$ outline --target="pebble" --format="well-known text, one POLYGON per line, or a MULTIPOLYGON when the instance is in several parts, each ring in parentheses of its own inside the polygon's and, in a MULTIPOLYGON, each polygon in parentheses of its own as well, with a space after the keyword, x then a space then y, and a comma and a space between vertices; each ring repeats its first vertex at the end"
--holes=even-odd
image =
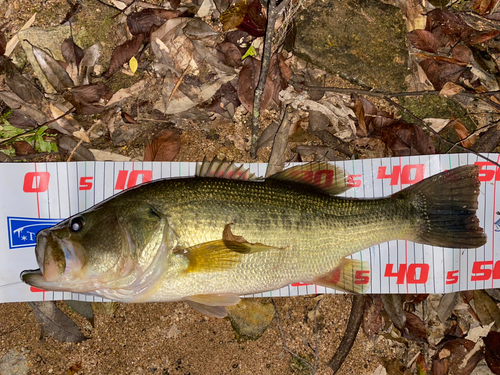
POLYGON ((29 368, 25 354, 16 348, 14 348, 8 352, 1 358, 0 363, 0 375, 27 375, 29 372, 29 368))

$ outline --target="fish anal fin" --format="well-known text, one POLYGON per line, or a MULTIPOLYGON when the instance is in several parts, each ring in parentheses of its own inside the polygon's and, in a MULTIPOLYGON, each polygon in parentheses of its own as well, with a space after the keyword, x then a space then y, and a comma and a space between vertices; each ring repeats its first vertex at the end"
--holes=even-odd
POLYGON ((326 274, 313 279, 312 282, 318 285, 346 292, 359 294, 367 291, 370 279, 369 278, 370 273, 368 263, 353 259, 343 258, 339 266, 326 274))
POLYGON ((227 310, 225 306, 210 306, 198 303, 192 301, 186 300, 185 302, 191 307, 196 310, 205 315, 211 316, 217 318, 223 318, 227 316, 227 310))
MULTIPOLYGON (((242 255, 271 250, 276 248, 265 245, 259 243, 253 244, 246 242, 240 242, 221 239, 200 244, 187 248, 174 250, 174 253, 185 257, 188 261, 188 266, 185 272, 209 272, 222 271, 234 268, 240 263, 242 255)), ((239 241, 244 241, 243 237, 239 236, 233 236, 239 237, 239 241)))
POLYGON ((228 179, 248 181, 253 181, 258 179, 255 174, 248 172, 250 171, 242 166, 236 166, 234 162, 230 162, 226 160, 220 160, 217 158, 215 158, 211 161, 204 160, 201 164, 197 164, 196 173, 196 177, 206 177, 228 179))
POLYGON ((185 302, 193 308, 204 314, 218 318, 223 318, 227 315, 227 311, 225 306, 231 306, 235 305, 240 301, 240 297, 238 295, 230 293, 224 294, 216 294, 198 295, 190 296, 185 299, 185 302))
POLYGON ((196 303, 211 306, 231 306, 235 305, 240 301, 240 297, 233 293, 224 293, 220 294, 210 294, 196 295, 190 296, 186 298, 187 301, 191 301, 196 303))
POLYGON ((348 183, 348 177, 342 169, 326 162, 312 162, 310 163, 296 166, 285 170, 268 177, 268 179, 279 181, 293 182, 313 187, 329 195, 337 195, 346 191, 351 187, 348 183))

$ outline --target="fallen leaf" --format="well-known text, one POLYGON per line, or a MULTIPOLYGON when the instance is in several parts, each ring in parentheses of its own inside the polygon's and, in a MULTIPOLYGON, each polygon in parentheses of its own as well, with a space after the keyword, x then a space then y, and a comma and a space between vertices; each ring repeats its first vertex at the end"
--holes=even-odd
MULTIPOLYGON (((146 9, 139 12, 133 12, 127 16, 127 25, 130 32, 133 36, 137 36, 142 34, 149 35, 152 30, 153 26, 158 26, 162 25, 166 21, 159 18, 156 13, 154 9, 146 9)), ((178 15, 179 15, 179 12, 175 11, 171 11, 178 15)))
POLYGON ((439 317, 441 322, 445 323, 450 316, 455 307, 458 302, 459 298, 459 292, 449 293, 443 295, 439 303, 437 311, 439 317))
POLYGON ((119 103, 123 100, 129 97, 133 96, 137 96, 144 90, 146 86, 146 82, 145 80, 141 80, 128 88, 121 89, 116 92, 111 98, 106 105, 106 107, 110 107, 111 106, 119 103))
POLYGON ((477 137, 475 136, 468 138, 471 134, 468 129, 464 126, 460 119, 455 119, 453 122, 453 126, 460 139, 465 141, 461 142, 462 147, 471 148, 475 143, 477 141, 477 137))
POLYGON ((110 64, 108 69, 103 75, 104 79, 108 79, 121 68, 123 64, 127 63, 139 50, 144 40, 144 34, 139 34, 132 39, 116 47, 113 52, 111 57, 110 64))
POLYGON ((94 67, 98 60, 100 55, 101 46, 100 43, 97 43, 84 50, 84 55, 80 63, 79 68, 79 77, 78 82, 75 82, 75 85, 78 86, 84 84, 89 84, 90 76, 93 72, 94 67))
POLYGON ((467 68, 463 66, 446 62, 428 59, 420 62, 419 64, 422 68, 433 85, 436 90, 441 90, 447 82, 457 82, 467 68))
POLYGON ((4 55, 6 50, 6 45, 7 43, 4 32, 2 31, 0 31, 0 55, 4 55))
POLYGON ((82 129, 79 130, 74 132, 73 133, 72 135, 77 138, 87 143, 90 143, 90 140, 89 135, 88 135, 86 130, 82 128, 82 129))
POLYGON ((51 336, 57 340, 65 342, 81 342, 87 338, 82 334, 77 325, 56 306, 54 302, 48 301, 46 302, 30 302, 28 303, 33 310, 36 319, 40 325, 42 330, 42 337, 46 335, 51 336))
POLYGON ((405 328, 406 326, 407 332, 403 330, 402 335, 407 339, 413 341, 427 342, 426 326, 422 320, 416 315, 410 312, 405 311, 406 319, 405 328))
POLYGON ((468 354, 472 352, 475 347, 475 343, 469 340, 463 339, 453 339, 440 346, 438 351, 433 358, 434 359, 431 371, 431 374, 445 374, 468 375, 473 371, 479 361, 483 358, 483 354, 481 351, 475 352, 469 360, 463 365, 464 360, 468 354), (448 370, 445 372, 439 372, 441 366, 443 370, 448 370), (443 361, 447 365, 443 366, 443 361), (434 366, 438 366, 435 370, 434 366))
POLYGON ((153 139, 151 143, 146 146, 144 156, 144 161, 172 161, 178 153, 180 149, 181 145, 181 141, 179 133, 175 131, 171 130, 166 130, 153 139))
POLYGON ((367 128, 364 115, 364 110, 363 105, 359 97, 356 97, 356 100, 354 106, 354 110, 356 117, 358 121, 359 129, 359 131, 357 131, 357 135, 361 137, 366 137, 368 134, 367 128))
POLYGON ((192 40, 200 40, 206 38, 215 38, 219 36, 219 32, 216 31, 210 26, 205 22, 198 18, 194 18, 189 21, 182 29, 185 36, 192 40))
POLYGON ((247 11, 248 5, 248 0, 238 0, 231 5, 228 9, 221 14, 220 20, 223 26, 223 31, 227 31, 236 28, 242 23, 247 11))
POLYGON ((132 73, 135 73, 137 71, 138 65, 137 58, 136 60, 135 56, 131 56, 133 57, 129 60, 129 67, 132 73))
POLYGON ((12 147, 15 149, 17 157, 18 156, 23 156, 27 155, 34 154, 37 152, 35 150, 28 142, 24 141, 17 141, 12 143, 12 147))
POLYGON ((474 290, 474 304, 475 310, 481 321, 481 324, 489 324, 494 321, 497 330, 500 326, 500 311, 498 307, 491 297, 482 291, 478 290, 474 290))
POLYGON ((92 307, 91 302, 84 301, 66 300, 65 302, 69 307, 89 321, 91 324, 93 328, 94 326, 94 313, 92 307))
POLYGON ((228 42, 219 43, 216 47, 218 59, 224 64, 236 68, 242 66, 242 55, 239 49, 235 44, 228 42))
MULTIPOLYGON (((260 73, 261 62, 253 57, 249 57, 244 60, 243 67, 240 72, 238 82, 238 97, 242 104, 249 113, 253 111, 254 94, 257 87, 260 73)), ((272 82, 268 75, 262 96, 261 105, 261 111, 265 110, 271 102, 274 89, 272 82)))
POLYGON ((5 76, 5 82, 12 91, 23 100, 27 102, 41 107, 44 100, 44 97, 41 91, 19 72, 17 68, 11 60, 1 55, 0 60, 0 70, 5 76))
POLYGON ((116 162, 130 161, 131 159, 132 158, 126 156, 106 151, 94 149, 89 149, 89 150, 94 156, 96 161, 118 161, 116 162))
POLYGON ((417 48, 424 51, 432 53, 436 53, 439 47, 439 44, 437 40, 431 32, 426 30, 414 30, 406 34, 411 43, 417 48))
POLYGON ((79 65, 84 56, 84 51, 74 42, 72 37, 71 37, 64 40, 61 46, 61 52, 63 57, 67 63, 73 63, 79 65))
POLYGON ((403 309, 403 299, 402 295, 396 294, 382 294, 381 298, 383 305, 384 311, 386 312, 396 328, 403 333, 406 323, 406 315, 403 309))
POLYGON ((490 331, 487 336, 483 339, 485 346, 485 359, 488 366, 491 371, 496 375, 500 375, 500 333, 495 331, 490 331))
POLYGON ((483 43, 496 37, 500 34, 500 30, 492 30, 487 32, 474 34, 467 38, 466 42, 471 45, 473 45, 483 43))
POLYGON ((87 115, 93 115, 102 112, 105 108, 103 104, 109 100, 110 100, 113 95, 113 91, 101 82, 90 85, 84 85, 72 88, 63 94, 63 97, 75 107, 77 113, 87 115))
POLYGON ((77 146, 78 143, 69 136, 63 136, 59 138, 58 143, 59 150, 62 151, 64 156, 67 156, 76 148, 76 150, 73 155, 72 160, 77 161, 94 161, 95 159, 94 155, 83 145, 77 146))
POLYGON ((34 55, 42 71, 46 77, 48 81, 57 92, 61 93, 66 89, 74 86, 74 84, 67 72, 65 70, 57 61, 44 51, 34 46, 33 45, 32 50, 34 55))
POLYGON ((435 146, 430 136, 420 127, 414 124, 409 124, 402 121, 398 121, 390 125, 386 126, 381 129, 382 135, 382 139, 386 144, 388 148, 392 151, 394 156, 425 155, 435 153, 435 146))
POLYGON ((83 367, 82 362, 78 362, 70 366, 70 367, 67 372, 67 375, 74 375, 78 373, 83 367))
POLYGON ((465 90, 466 89, 461 86, 451 82, 447 82, 443 87, 441 90, 439 94, 446 97, 450 98, 459 93, 465 91, 465 90))
POLYGON ((237 26, 238 29, 246 32, 252 36, 256 38, 261 37, 265 35, 266 26, 267 22, 267 17, 264 15, 262 6, 258 0, 248 0, 249 4, 242 22, 237 26))

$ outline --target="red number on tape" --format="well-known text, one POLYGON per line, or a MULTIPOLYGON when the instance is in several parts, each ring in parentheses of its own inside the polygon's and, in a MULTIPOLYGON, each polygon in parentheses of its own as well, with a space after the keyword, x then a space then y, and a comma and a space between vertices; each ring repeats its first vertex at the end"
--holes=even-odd
POLYGON ((427 282, 430 268, 428 264, 423 263, 419 264, 415 263, 409 265, 407 271, 407 283, 410 284, 424 284, 427 282), (417 279, 417 270, 419 271, 419 275, 417 279))
POLYGON ((93 179, 93 177, 81 177, 80 180, 79 190, 91 190, 93 183, 91 182, 93 179))
POLYGON ((360 174, 356 175, 349 175, 347 179, 347 186, 350 188, 356 187, 360 187, 362 185, 362 181, 361 179, 362 175, 360 174))
POLYGON ((23 186, 23 191, 29 193, 41 193, 47 191, 49 183, 50 177, 50 172, 29 172, 25 174, 23 186))
POLYGON ((452 271, 448 271, 446 279, 446 283, 447 285, 451 284, 455 284, 458 282, 459 278, 458 276, 459 270, 454 270, 452 271))
POLYGON ((486 267, 491 266, 493 265, 493 261, 477 261, 473 263, 471 281, 482 281, 490 279, 492 275, 492 270, 489 268, 483 268, 486 267))
POLYGON ((402 167, 400 166, 394 166, 391 174, 387 174, 387 166, 379 166, 378 172, 377 179, 390 179, 390 185, 398 185, 401 177, 401 184, 413 184, 418 182, 424 179, 425 165, 423 164, 410 164, 402 167))
POLYGON ((404 284, 405 279, 406 275, 407 266, 406 264, 402 264, 399 266, 399 270, 397 272, 393 272, 393 270, 394 264, 387 264, 386 267, 384 275, 386 277, 397 277, 396 284, 404 284))
POLYGON ((355 274, 355 284, 359 284, 364 285, 369 283, 370 277, 369 278, 370 271, 368 270, 357 270, 355 274))
POLYGON ((134 170, 130 172, 126 170, 119 171, 115 186, 115 190, 124 190, 126 186, 126 188, 130 188, 138 184, 139 175, 143 177, 141 183, 145 183, 152 180, 152 170, 134 170), (128 176, 128 181, 126 180, 128 176))

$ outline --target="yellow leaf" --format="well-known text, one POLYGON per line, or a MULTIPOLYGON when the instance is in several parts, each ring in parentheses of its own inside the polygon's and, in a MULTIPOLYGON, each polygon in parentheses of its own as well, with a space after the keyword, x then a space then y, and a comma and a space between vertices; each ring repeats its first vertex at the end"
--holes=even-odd
POLYGON ((135 57, 133 56, 129 61, 129 67, 133 74, 134 73, 135 73, 138 67, 138 63, 135 57))

